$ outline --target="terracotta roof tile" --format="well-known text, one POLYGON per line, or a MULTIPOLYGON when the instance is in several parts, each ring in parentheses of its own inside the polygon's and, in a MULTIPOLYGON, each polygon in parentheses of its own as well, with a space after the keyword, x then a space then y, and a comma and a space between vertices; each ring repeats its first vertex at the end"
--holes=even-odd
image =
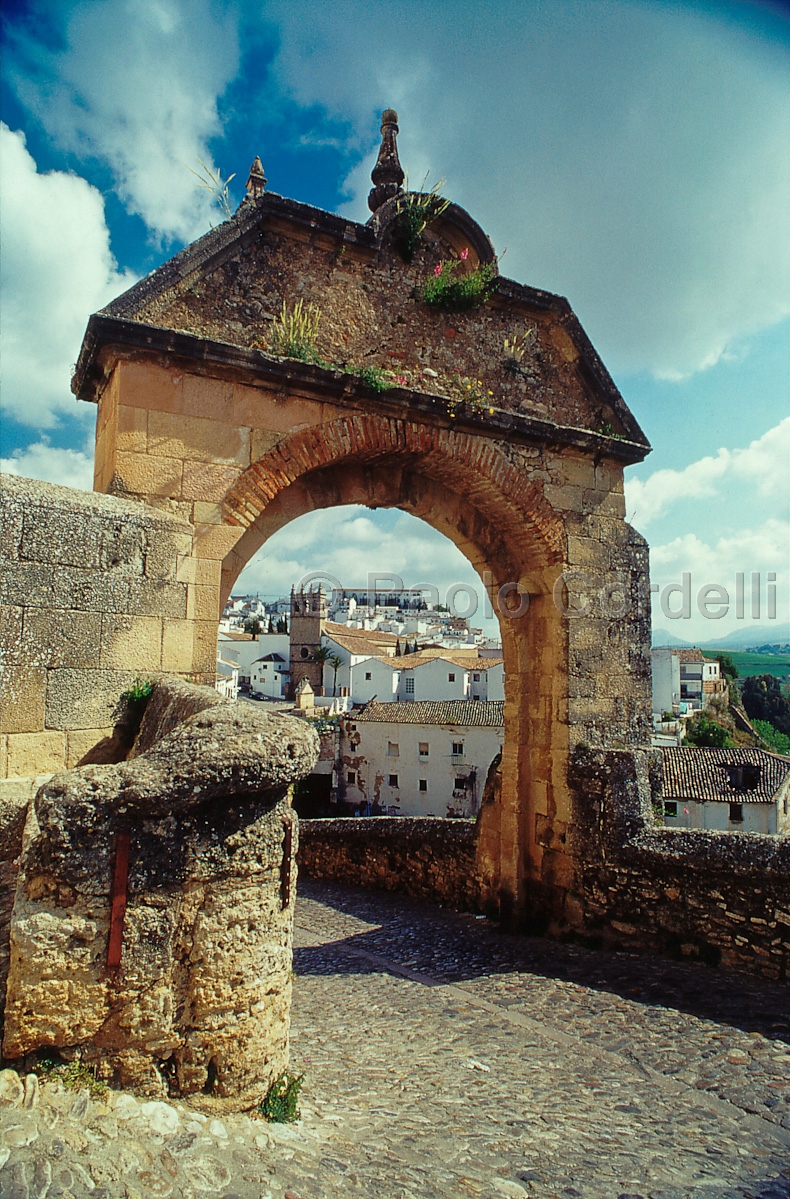
POLYGON ((677 747, 664 749, 664 798, 725 802, 771 802, 790 772, 790 759, 754 748, 677 747), (761 767, 759 784, 752 791, 731 785, 727 766, 739 766, 745 764, 761 767))
POLYGON ((383 722, 437 725, 455 725, 473 727, 487 727, 504 728, 504 701, 492 701, 449 700, 451 701, 397 702, 386 703, 375 701, 370 702, 363 711, 350 714, 350 718, 355 722, 383 722))

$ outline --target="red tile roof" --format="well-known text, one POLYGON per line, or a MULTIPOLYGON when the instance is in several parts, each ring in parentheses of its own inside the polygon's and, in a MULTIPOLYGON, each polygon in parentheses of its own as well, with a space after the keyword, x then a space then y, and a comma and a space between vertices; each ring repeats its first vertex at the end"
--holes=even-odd
POLYGON ((771 802, 790 773, 790 759, 758 749, 744 748, 681 747, 668 748, 663 751, 664 769, 664 798, 722 802, 771 802), (740 789, 731 785, 727 766, 746 765, 760 766, 760 781, 754 790, 740 789))
POLYGON ((349 718, 355 722, 384 722, 417 724, 504 728, 504 701, 449 700, 437 701, 390 703, 371 701, 362 711, 349 714, 349 718))

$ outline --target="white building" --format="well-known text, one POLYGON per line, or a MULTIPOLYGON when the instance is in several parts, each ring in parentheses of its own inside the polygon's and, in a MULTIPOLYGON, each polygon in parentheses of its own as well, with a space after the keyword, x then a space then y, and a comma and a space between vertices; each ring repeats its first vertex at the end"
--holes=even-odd
POLYGON ((338 778, 338 798, 353 809, 393 815, 474 817, 478 811, 487 772, 494 757, 501 751, 504 738, 504 702, 453 700, 441 702, 370 703, 363 711, 351 714, 342 722, 340 756, 342 777, 338 778))
POLYGON ((714 695, 727 693, 726 679, 722 678, 719 661, 705 659, 701 650, 657 647, 651 650, 653 712, 659 715, 666 713, 688 713, 699 710, 708 705, 714 695))
POLYGON ((220 631, 218 638, 218 670, 221 662, 237 667, 239 674, 238 683, 240 688, 245 690, 251 686, 251 668, 253 662, 264 657, 268 654, 274 653, 282 655, 287 663, 289 658, 289 634, 271 634, 263 633, 254 638, 246 634, 220 631))
POLYGON ((290 678, 289 663, 288 657, 274 650, 252 661, 250 668, 250 691, 252 695, 260 695, 269 699, 282 700, 287 697, 290 678))
POLYGON ((663 754, 663 809, 665 825, 671 827, 790 835, 790 759, 758 749, 738 748, 679 747, 666 749, 663 754))

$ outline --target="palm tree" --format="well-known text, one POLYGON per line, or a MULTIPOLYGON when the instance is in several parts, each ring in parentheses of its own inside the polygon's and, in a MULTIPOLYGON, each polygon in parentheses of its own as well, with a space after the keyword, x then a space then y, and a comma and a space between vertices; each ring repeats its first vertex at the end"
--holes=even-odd
POLYGON ((333 669, 333 684, 332 695, 335 696, 336 692, 336 681, 339 668, 343 665, 343 661, 337 654, 331 653, 326 659, 326 663, 330 665, 333 669))

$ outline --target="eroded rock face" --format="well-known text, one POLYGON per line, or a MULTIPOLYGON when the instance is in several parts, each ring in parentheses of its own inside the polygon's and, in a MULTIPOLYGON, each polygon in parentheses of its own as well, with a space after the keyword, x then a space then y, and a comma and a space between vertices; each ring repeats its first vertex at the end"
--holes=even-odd
POLYGON ((316 734, 300 720, 238 708, 203 689, 164 679, 154 692, 151 716, 140 732, 153 744, 130 761, 112 766, 88 766, 57 775, 39 789, 29 814, 11 925, 11 954, 3 1051, 12 1060, 43 1046, 76 1051, 114 1081, 148 1095, 205 1093, 206 1107, 251 1107, 287 1065, 296 820, 288 799, 288 785, 310 771, 319 751, 316 734), (119 967, 107 964, 117 847, 128 833, 129 855, 119 967), (171 730, 156 738, 159 726, 171 730))

